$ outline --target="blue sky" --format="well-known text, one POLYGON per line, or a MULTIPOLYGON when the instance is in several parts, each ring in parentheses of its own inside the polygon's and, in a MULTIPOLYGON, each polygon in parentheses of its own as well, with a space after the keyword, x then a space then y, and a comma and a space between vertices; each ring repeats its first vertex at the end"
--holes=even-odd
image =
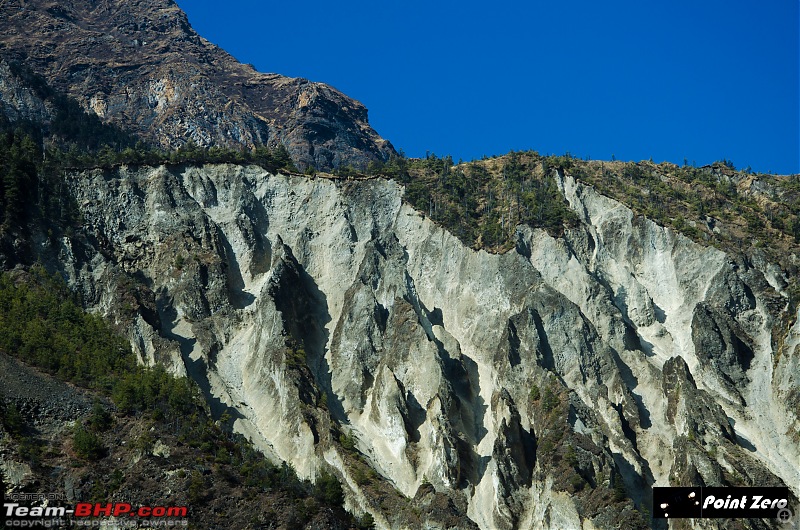
POLYGON ((424 156, 427 151, 468 160, 515 150, 534 149, 543 154, 564 154, 601 159, 668 161, 701 165, 726 158, 740 168, 777 173, 800 173, 799 2, 795 0, 596 1, 504 2, 442 1, 266 2, 258 0, 177 0, 197 32, 256 69, 328 83, 367 106, 372 127, 409 156, 424 156))

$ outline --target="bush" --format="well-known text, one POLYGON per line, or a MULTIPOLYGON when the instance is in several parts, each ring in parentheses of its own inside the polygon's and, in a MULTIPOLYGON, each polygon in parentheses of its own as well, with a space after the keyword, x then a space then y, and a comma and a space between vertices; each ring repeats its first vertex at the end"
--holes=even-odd
POLYGON ((541 443, 537 449, 537 452, 540 451, 544 453, 551 453, 554 451, 555 447, 552 441, 548 438, 541 443))
POLYGON ((107 430, 113 423, 113 419, 111 415, 99 401, 94 401, 93 408, 88 422, 90 427, 94 432, 101 432, 107 430))
POLYGON ((73 437, 73 444, 76 454, 81 458, 94 461, 103 457, 105 452, 105 448, 97 435, 85 429, 82 425, 78 425, 75 430, 73 437))
POLYGON ((353 469, 353 477, 355 481, 359 486, 363 486, 368 484, 372 482, 377 476, 376 472, 371 468, 365 464, 366 465, 360 465, 353 469))
POLYGON ((584 479, 578 474, 574 474, 570 479, 570 486, 574 493, 575 492, 582 490, 585 485, 584 479))
POLYGON ((39 465, 43 452, 45 448, 43 443, 32 436, 22 436, 19 441, 18 451, 21 458, 33 467, 39 465))
POLYGON ((324 471, 317 477, 317 480, 314 489, 314 494, 320 501, 333 506, 341 506, 344 501, 344 494, 341 485, 334 475, 324 471))
POLYGON ((203 475, 195 469, 192 473, 187 489, 187 496, 190 504, 196 504, 206 499, 208 492, 207 484, 203 475))
POLYGON ((360 517, 357 522, 357 527, 361 530, 372 530, 375 528, 375 524, 373 516, 370 513, 366 513, 360 517))
POLYGON ((339 435, 339 441, 343 448, 348 451, 354 451, 356 447, 356 441, 354 436, 343 433, 339 435))
POLYGON ((542 408, 545 412, 549 412, 553 410, 560 404, 560 400, 557 394, 555 394, 549 387, 545 389, 543 398, 542 399, 542 408))
POLYGON ((620 474, 615 471, 613 474, 613 486, 614 500, 618 502, 624 500, 627 496, 627 492, 622 478, 620 474))
POLYGON ((575 467, 578 462, 576 453, 574 448, 569 444, 565 453, 564 459, 570 466, 575 467))
POLYGON ((6 407, 0 399, 0 406, 4 406, 2 410, 0 410, 3 414, 2 421, 3 427, 13 436, 17 436, 21 435, 24 429, 24 421, 18 409, 14 403, 10 403, 6 407))
POLYGON ((287 345, 285 356, 287 367, 293 369, 300 369, 307 365, 306 353, 302 345, 301 345, 295 341, 290 341, 287 345))

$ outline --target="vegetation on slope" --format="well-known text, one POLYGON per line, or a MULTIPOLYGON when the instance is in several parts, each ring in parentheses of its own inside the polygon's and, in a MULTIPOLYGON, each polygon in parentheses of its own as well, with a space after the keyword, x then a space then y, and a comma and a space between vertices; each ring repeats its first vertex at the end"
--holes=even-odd
MULTIPOLYGON (((736 171, 729 163, 721 162, 699 168, 663 163, 642 162, 636 163, 585 161, 561 157, 561 168, 582 182, 595 187, 598 191, 631 207, 635 213, 645 216, 665 226, 669 226, 700 242, 705 242, 727 250, 746 248, 750 243, 759 248, 777 244, 782 250, 791 251, 800 248, 800 203, 798 197, 800 182, 797 177, 760 175, 736 171)), ((776 254, 776 261, 784 261, 776 254)))
MULTIPOLYGON (((578 219, 555 184, 555 176, 568 175, 631 208, 635 214, 672 229, 701 244, 719 248, 749 267, 760 261, 760 268, 776 263, 784 274, 787 284, 777 286, 788 298, 788 311, 784 311, 787 300, 777 295, 767 304, 776 318, 773 328, 773 344, 776 362, 784 350, 788 333, 796 318, 800 302, 800 175, 781 176, 738 171, 726 160, 698 168, 667 163, 580 160, 571 156, 542 156, 532 150, 455 165, 450 157, 441 158, 431 155, 423 159, 393 158, 385 164, 372 164, 370 171, 405 184, 407 201, 474 249, 482 248, 490 252, 504 252, 514 247, 516 227, 520 224, 543 228, 554 236, 576 226, 578 219)), ((793 403, 800 401, 800 392, 792 391, 790 399, 793 403)))
MULTIPOLYGON (((30 247, 34 232, 46 233, 53 241, 64 235, 70 235, 81 226, 78 206, 69 195, 64 178, 65 171, 78 169, 110 168, 122 165, 202 164, 211 163, 256 164, 270 170, 297 171, 285 147, 272 149, 262 146, 250 151, 211 147, 199 147, 190 142, 175 151, 165 151, 147 144, 116 126, 104 123, 97 115, 85 112, 77 101, 55 90, 40 76, 18 63, 9 63, 9 69, 22 85, 47 105, 50 116, 46 122, 26 120, 11 121, 0 111, 0 268, 4 266, 3 259, 30 264, 36 260, 30 247)), ((5 266, 10 268, 14 264, 6 262, 5 266)))
MULTIPOLYGON (((800 182, 797 178, 741 173, 725 162, 701 168, 667 164, 584 161, 568 156, 541 156, 536 152, 511 153, 506 156, 457 164, 449 157, 430 155, 423 159, 393 158, 384 164, 373 164, 369 173, 395 179, 406 186, 406 200, 472 247, 500 253, 513 248, 516 228, 521 224, 542 228, 555 236, 577 226, 577 218, 556 185, 556 175, 566 174, 631 207, 633 211, 698 241, 739 255, 747 249, 781 265, 791 282, 787 289, 796 305, 799 299, 796 258, 800 245, 800 182)), ((141 427, 143 422, 169 433, 170 445, 182 445, 204 472, 184 466, 184 488, 191 503, 209 501, 208 487, 221 483, 250 492, 245 495, 277 495, 293 499, 299 521, 306 521, 328 505, 339 509, 342 488, 328 475, 317 488, 298 480, 288 468, 271 466, 246 443, 215 426, 190 383, 169 377, 163 370, 138 368, 125 342, 113 335, 99 318, 85 315, 65 287, 36 268, 23 277, 0 276, 0 329, 9 330, 0 337, 0 348, 54 375, 92 389, 114 404, 115 409, 97 408, 74 429, 69 443, 76 457, 90 467, 89 476, 113 475, 110 457, 120 454, 109 439, 108 428, 111 423, 128 433, 136 433, 136 447, 150 452, 155 442, 141 427)), ((70 117, 77 107, 68 105, 62 121, 55 120, 49 130, 31 123, 0 124, 0 242, 9 235, 29 241, 30 226, 38 223, 53 236, 80 228, 80 215, 62 180, 65 169, 138 165, 223 163, 258 164, 270 170, 285 169, 296 171, 285 149, 242 151, 188 145, 170 154, 115 134, 96 118, 70 117), (57 134, 62 140, 48 142, 43 134, 57 134), (107 138, 106 144, 89 138, 107 138)), ((565 419, 567 397, 561 388, 547 386, 541 396, 531 396, 537 415, 553 421, 541 434, 544 466, 559 470, 559 489, 575 494, 592 489, 590 514, 602 503, 625 501, 624 486, 615 476, 603 477, 607 487, 601 489, 580 463, 581 455, 597 450, 571 435, 565 419)), ((1 411, 6 431, 18 439, 18 455, 46 468, 46 445, 12 406, 1 411)), ((388 497, 387 487, 356 454, 353 441, 345 437, 340 444, 352 454, 349 463, 360 486, 376 496, 388 497)), ((129 477, 97 481, 97 500, 114 494, 129 477)), ((354 172, 344 167, 336 174, 346 177, 354 172)))
POLYGON ((431 154, 424 159, 411 159, 393 158, 385 164, 373 164, 371 170, 383 176, 397 180, 406 186, 405 198, 412 205, 449 230, 468 246, 500 252, 513 248, 513 236, 519 223, 542 228, 554 235, 560 235, 565 227, 574 226, 578 220, 557 188, 549 166, 533 153, 512 153, 505 157, 455 164, 450 156, 441 158, 431 154))
MULTIPOLYGON (((762 248, 782 266, 788 265, 786 257, 800 248, 800 180, 795 176, 772 176, 736 170, 727 160, 700 168, 649 162, 588 161, 569 156, 541 156, 536 151, 512 152, 506 155, 455 164, 451 156, 441 157, 431 154, 420 160, 395 156, 385 163, 373 162, 366 173, 397 180, 406 186, 406 200, 459 237, 468 246, 499 252, 511 249, 517 224, 544 228, 555 235, 576 223, 576 215, 570 211, 553 178, 556 171, 564 172, 629 206, 638 214, 675 229, 696 240, 734 251, 751 245, 762 248)), ((48 124, 20 121, 11 123, 0 114, 0 175, 3 185, 0 195, 0 210, 4 228, 39 210, 43 219, 60 219, 69 222, 78 221, 74 205, 69 206, 60 176, 67 169, 108 168, 121 165, 199 164, 210 163, 256 164, 271 170, 297 170, 285 148, 270 149, 263 146, 250 151, 200 147, 190 143, 172 152, 155 148, 83 111, 77 102, 49 87, 44 79, 19 64, 9 64, 13 74, 56 109, 55 116, 48 124)), ((337 176, 356 176, 359 172, 348 166, 334 171, 337 176)))
POLYGON ((582 515, 590 519, 597 518, 604 523, 597 526, 636 528, 649 528, 650 515, 645 506, 635 506, 619 472, 612 464, 605 473, 598 473, 593 462, 603 458, 603 448, 594 443, 590 437, 573 429, 570 421, 571 407, 569 390, 555 374, 549 372, 543 379, 541 388, 534 384, 531 388, 529 396, 532 406, 530 410, 532 422, 537 426, 536 439, 537 470, 546 470, 553 481, 553 488, 557 491, 563 491, 572 495, 582 515))
POLYGON ((37 260, 31 247, 34 234, 46 234, 53 244, 64 235, 70 236, 82 226, 78 205, 69 193, 64 175, 67 171, 91 168, 110 168, 124 164, 133 165, 168 165, 217 163, 256 164, 269 170, 297 171, 285 148, 269 149, 263 146, 251 151, 236 151, 218 148, 200 148, 191 143, 173 152, 165 152, 139 143, 132 147, 117 149, 104 145, 95 151, 78 149, 74 143, 66 150, 56 146, 45 147, 24 127, 8 127, 5 131, 0 124, 0 266, 12 267, 14 262, 30 264, 37 260))
POLYGON ((168 151, 148 146, 140 142, 133 147, 127 147, 123 149, 115 149, 106 144, 96 151, 84 151, 73 148, 67 151, 57 148, 48 149, 47 156, 59 168, 72 170, 76 169, 111 168, 123 165, 144 165, 149 166, 189 164, 194 165, 229 163, 234 164, 255 164, 271 171, 281 171, 298 172, 286 148, 282 145, 274 149, 263 146, 248 151, 217 147, 202 147, 190 142, 174 151, 168 151))
POLYGON ((0 131, 0 223, 0 240, 11 236, 23 239, 26 243, 30 236, 29 224, 36 223, 45 231, 56 231, 70 230, 77 227, 78 217, 77 205, 69 197, 62 174, 51 160, 46 160, 41 145, 36 142, 33 137, 18 128, 14 130, 0 131))
MULTIPOLYGON (((41 267, 34 267, 28 272, 1 273, 0 283, 0 351, 9 354, 56 377, 92 390, 96 402, 90 413, 83 416, 71 431, 52 437, 44 436, 37 426, 48 419, 40 417, 36 425, 21 414, 15 404, 0 398, 0 421, 20 459, 31 463, 38 480, 47 482, 67 469, 79 468, 78 488, 85 496, 80 500, 110 502, 118 496, 129 499, 133 491, 139 496, 135 501, 162 503, 169 494, 159 482, 165 461, 159 459, 155 445, 171 448, 169 487, 177 487, 181 493, 172 502, 190 506, 190 520, 206 525, 231 523, 219 507, 231 501, 253 506, 241 514, 251 524, 284 524, 301 527, 319 518, 337 520, 342 527, 356 527, 360 524, 342 509, 343 491, 335 477, 324 472, 314 484, 298 479, 291 467, 272 465, 242 437, 223 430, 224 421, 214 423, 197 389, 185 378, 173 378, 160 367, 149 368, 138 365, 129 345, 98 317, 84 313, 61 280, 48 275, 41 267), (142 457, 149 459, 149 465, 137 465, 142 457)), ((52 492, 61 488, 54 483, 52 492)))
MULTIPOLYGON (((663 226, 669 227, 701 244, 714 246, 733 256, 739 256, 748 261, 760 259, 765 262, 779 264, 789 283, 782 287, 789 297, 790 309, 782 313, 784 320, 775 324, 776 351, 780 352, 784 335, 800 304, 800 276, 798 272, 800 253, 800 175, 780 176, 738 171, 727 160, 698 168, 685 165, 681 167, 671 163, 586 161, 568 157, 550 157, 554 166, 601 193, 630 207, 636 215, 644 216, 663 226)), ((782 301, 775 310, 783 310, 782 301)))
POLYGON ((601 161, 580 160, 571 156, 542 156, 532 150, 455 165, 450 157, 441 158, 431 155, 424 159, 393 158, 385 164, 373 164, 370 171, 405 184, 408 202, 460 238, 466 245, 494 252, 504 252, 514 247, 515 229, 520 224, 543 228, 553 236, 575 226, 577 218, 556 186, 554 178, 557 174, 568 175, 631 208, 634 213, 671 228, 702 244, 714 246, 731 254, 779 264, 789 280, 787 289, 794 314, 800 303, 800 284, 797 280, 800 251, 800 177, 759 174, 736 170, 728 160, 701 167, 679 166, 670 163, 601 161))
POLYGON ((575 223, 576 217, 568 208, 553 179, 556 172, 563 172, 632 208, 635 213, 677 230, 698 241, 728 249, 741 249, 743 242, 766 248, 768 242, 778 242, 780 252, 775 252, 775 257, 800 249, 800 179, 796 176, 776 176, 737 171, 727 160, 700 168, 653 162, 607 162, 582 160, 569 156, 542 156, 534 151, 512 152, 507 155, 454 165, 451 157, 439 158, 432 154, 424 159, 393 158, 385 164, 372 164, 370 171, 406 184, 406 199, 419 210, 427 214, 473 247, 499 251, 510 248, 516 224, 526 224, 557 233, 575 223))

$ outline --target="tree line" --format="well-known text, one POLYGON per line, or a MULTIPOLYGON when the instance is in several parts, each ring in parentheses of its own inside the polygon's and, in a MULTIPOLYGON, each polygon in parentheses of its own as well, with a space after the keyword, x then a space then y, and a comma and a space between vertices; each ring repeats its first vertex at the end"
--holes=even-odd
POLYGON ((556 185, 552 172, 556 166, 534 152, 512 152, 503 157, 455 164, 451 156, 439 157, 431 153, 422 159, 407 159, 403 157, 393 157, 385 163, 372 163, 369 171, 405 184, 405 199, 413 206, 450 231, 469 247, 503 251, 513 246, 516 227, 521 224, 542 228, 555 235, 560 234, 566 226, 574 225, 577 219, 556 185))

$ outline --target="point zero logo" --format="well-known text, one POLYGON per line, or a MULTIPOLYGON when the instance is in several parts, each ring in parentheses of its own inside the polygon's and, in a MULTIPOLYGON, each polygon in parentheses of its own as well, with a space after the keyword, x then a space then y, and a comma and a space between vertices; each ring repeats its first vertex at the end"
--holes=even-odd
POLYGON ((792 520, 792 512, 788 509, 789 493, 788 488, 783 487, 655 487, 653 491, 654 518, 777 518, 783 522, 792 520))

